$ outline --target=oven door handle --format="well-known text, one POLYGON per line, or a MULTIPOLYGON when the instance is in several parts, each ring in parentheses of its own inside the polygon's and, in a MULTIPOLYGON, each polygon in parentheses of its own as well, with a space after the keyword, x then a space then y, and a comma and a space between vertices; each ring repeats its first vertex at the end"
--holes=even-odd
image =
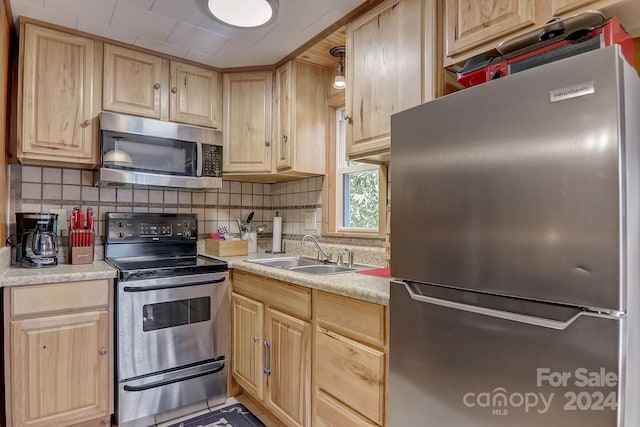
POLYGON ((169 284, 165 285, 135 286, 125 286, 123 289, 124 292, 139 292, 160 290, 167 289, 195 286, 221 283, 225 281, 227 277, 223 277, 218 279, 188 283, 169 284))
POLYGON ((223 370, 225 366, 224 362, 219 364, 219 365, 211 369, 181 377, 168 379, 142 385, 138 386, 130 385, 126 385, 123 387, 125 391, 135 392, 139 392, 176 383, 193 379, 200 377, 217 373, 223 370))

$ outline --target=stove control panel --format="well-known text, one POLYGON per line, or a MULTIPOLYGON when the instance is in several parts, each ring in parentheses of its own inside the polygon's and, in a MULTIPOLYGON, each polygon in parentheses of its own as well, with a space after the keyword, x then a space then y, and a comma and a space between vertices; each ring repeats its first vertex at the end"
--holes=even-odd
POLYGON ((106 243, 136 243, 151 242, 194 241, 198 239, 197 214, 133 213, 106 213, 106 243))

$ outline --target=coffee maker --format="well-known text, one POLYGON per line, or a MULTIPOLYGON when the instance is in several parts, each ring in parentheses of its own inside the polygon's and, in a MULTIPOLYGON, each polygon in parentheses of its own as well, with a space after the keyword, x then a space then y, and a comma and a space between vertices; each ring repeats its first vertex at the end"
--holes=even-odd
POLYGON ((52 267, 57 265, 58 236, 57 235, 57 223, 58 215, 49 213, 16 213, 16 265, 29 268, 33 268, 52 267))

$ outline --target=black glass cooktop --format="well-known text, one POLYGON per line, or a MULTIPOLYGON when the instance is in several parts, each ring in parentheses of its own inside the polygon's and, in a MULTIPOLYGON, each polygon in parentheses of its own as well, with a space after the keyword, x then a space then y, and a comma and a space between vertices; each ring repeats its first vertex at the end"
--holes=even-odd
POLYGON ((181 257, 159 258, 147 257, 106 259, 109 263, 119 270, 119 280, 136 280, 175 276, 224 272, 228 271, 228 262, 210 257, 200 255, 192 257, 181 257))

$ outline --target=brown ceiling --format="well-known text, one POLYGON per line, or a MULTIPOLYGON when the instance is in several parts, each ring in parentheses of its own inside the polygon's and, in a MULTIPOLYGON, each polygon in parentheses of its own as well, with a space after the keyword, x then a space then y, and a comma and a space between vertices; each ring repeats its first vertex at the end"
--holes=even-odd
POLYGON ((338 62, 338 58, 330 55, 329 50, 336 46, 344 46, 346 37, 346 27, 342 27, 296 57, 296 59, 307 62, 323 66, 330 67, 328 68, 335 66, 338 62))

